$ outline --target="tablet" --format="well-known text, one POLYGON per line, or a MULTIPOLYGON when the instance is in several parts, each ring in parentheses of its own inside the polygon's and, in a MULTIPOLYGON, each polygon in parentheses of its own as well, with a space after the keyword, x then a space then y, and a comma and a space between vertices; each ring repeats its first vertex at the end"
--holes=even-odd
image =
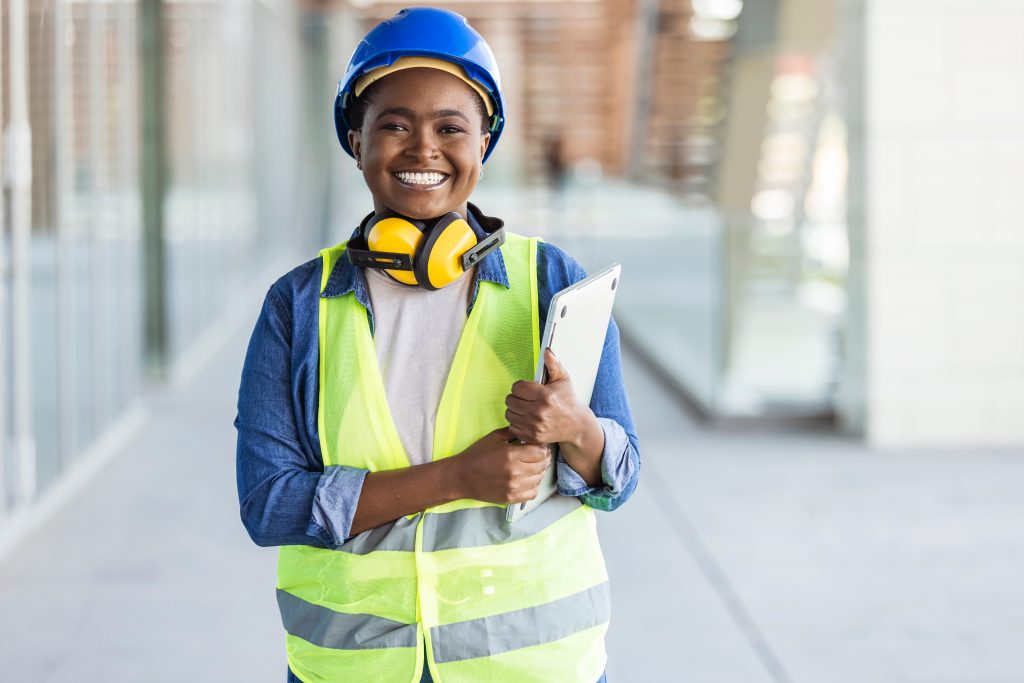
MULTIPOLYGON (((543 349, 550 348, 561 363, 571 379, 576 397, 582 404, 589 405, 603 349, 613 304, 619 281, 621 265, 615 264, 559 292, 552 298, 540 347, 542 351, 538 360, 534 381, 540 383, 547 381, 543 349)), ((513 523, 557 493, 555 463, 552 457, 552 464, 545 474, 537 495, 532 501, 507 505, 506 521, 513 523)))

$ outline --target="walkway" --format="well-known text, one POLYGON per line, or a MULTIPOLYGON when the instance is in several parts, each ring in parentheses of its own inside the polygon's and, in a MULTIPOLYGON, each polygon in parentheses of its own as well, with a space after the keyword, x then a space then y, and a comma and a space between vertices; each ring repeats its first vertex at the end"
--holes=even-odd
MULTIPOLYGON (((1019 453, 873 453, 834 435, 703 431, 695 426, 645 370, 626 357, 627 381, 640 428, 644 465, 641 487, 622 511, 600 517, 615 599, 608 678, 614 683, 677 682, 714 683, 893 683, 906 681, 964 683, 1024 681, 1024 495, 1024 460, 1019 453)), ((152 419, 115 460, 0 568, 0 657, 5 682, 60 683, 283 682, 282 640, 274 599, 274 552, 251 545, 238 519, 234 478, 234 400, 248 330, 239 331, 191 381, 161 390, 148 402, 152 419)))

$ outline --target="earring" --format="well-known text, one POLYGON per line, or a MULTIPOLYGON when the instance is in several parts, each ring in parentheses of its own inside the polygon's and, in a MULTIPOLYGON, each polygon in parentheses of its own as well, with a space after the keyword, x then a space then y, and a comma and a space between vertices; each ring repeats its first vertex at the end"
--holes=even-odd
POLYGON ((483 178, 484 173, 482 168, 479 174, 478 179, 478 180, 483 178))
POLYGON ((362 165, 361 160, 357 160, 357 169, 362 170, 362 165))

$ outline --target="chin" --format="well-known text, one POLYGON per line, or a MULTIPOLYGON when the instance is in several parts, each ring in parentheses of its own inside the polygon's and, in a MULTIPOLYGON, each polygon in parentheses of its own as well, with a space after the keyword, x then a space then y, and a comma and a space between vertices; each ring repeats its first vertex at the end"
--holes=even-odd
POLYGON ((387 205, 394 211, 410 218, 421 220, 435 218, 456 210, 460 206, 462 202, 432 202, 428 203, 418 202, 397 202, 387 205))

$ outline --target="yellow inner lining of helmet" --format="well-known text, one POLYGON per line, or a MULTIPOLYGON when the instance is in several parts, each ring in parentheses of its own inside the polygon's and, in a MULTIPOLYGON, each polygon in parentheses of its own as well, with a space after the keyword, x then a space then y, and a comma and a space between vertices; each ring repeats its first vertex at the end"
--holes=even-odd
POLYGON ((483 99, 489 118, 494 112, 493 101, 485 89, 478 83, 469 77, 465 70, 459 65, 442 59, 431 57, 408 56, 401 57, 391 65, 374 69, 358 78, 353 87, 353 95, 358 98, 368 86, 386 76, 401 70, 411 68, 432 68, 441 70, 455 76, 469 85, 483 99))

